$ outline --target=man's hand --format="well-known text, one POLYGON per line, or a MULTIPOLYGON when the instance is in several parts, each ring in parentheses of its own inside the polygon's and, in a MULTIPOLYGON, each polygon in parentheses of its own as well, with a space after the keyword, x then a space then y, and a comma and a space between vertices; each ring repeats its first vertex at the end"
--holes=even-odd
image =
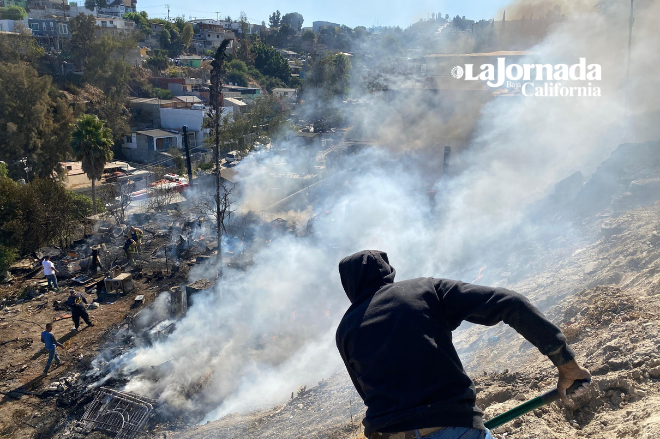
MULTIPOLYGON (((568 399, 565 391, 572 385, 575 380, 591 378, 591 374, 587 369, 583 368, 573 359, 568 363, 558 367, 559 375, 557 386, 561 400, 568 404, 568 399)), ((575 397, 580 396, 586 393, 589 385, 590 384, 584 383, 570 396, 575 397)))

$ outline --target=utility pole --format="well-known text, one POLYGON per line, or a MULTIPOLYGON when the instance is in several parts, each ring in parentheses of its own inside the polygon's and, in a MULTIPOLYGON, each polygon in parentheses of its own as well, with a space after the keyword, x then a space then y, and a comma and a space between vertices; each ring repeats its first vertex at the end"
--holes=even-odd
POLYGON ((193 186, 192 170, 191 165, 191 161, 189 143, 187 130, 187 126, 184 125, 182 128, 183 129, 184 143, 186 155, 186 161, 188 173, 189 187, 192 188, 193 186))
POLYGON ((216 12, 216 21, 219 21, 219 13, 221 12, 217 11, 216 12))
POLYGON ((165 5, 167 8, 168 13, 167 18, 168 23, 170 20, 170 6, 169 4, 165 4, 165 5))

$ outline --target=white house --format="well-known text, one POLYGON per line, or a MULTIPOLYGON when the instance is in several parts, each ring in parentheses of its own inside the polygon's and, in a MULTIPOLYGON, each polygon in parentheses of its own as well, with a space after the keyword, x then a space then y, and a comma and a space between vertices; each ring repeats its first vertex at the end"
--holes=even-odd
POLYGON ((274 95, 280 98, 282 98, 291 100, 295 100, 297 96, 297 89, 291 88, 274 88, 272 91, 274 95))
POLYGON ((181 131, 183 126, 187 126, 188 133, 194 133, 195 142, 190 142, 190 147, 199 146, 202 144, 205 134, 209 129, 202 129, 205 112, 203 107, 199 109, 160 108, 160 115, 161 125, 164 129, 171 130, 181 131))

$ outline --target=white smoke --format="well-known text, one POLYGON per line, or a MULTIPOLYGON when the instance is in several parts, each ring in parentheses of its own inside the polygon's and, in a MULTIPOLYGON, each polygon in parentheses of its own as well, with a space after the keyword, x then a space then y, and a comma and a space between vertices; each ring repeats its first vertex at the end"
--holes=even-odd
MULTIPOLYGON (((117 360, 137 371, 167 364, 167 372, 157 380, 147 373, 134 374, 125 389, 156 398, 176 409, 202 412, 206 420, 283 401, 301 385, 312 385, 343 366, 334 344, 334 330, 348 305, 339 280, 337 264, 342 257, 365 248, 387 251, 399 280, 421 276, 476 275, 478 267, 492 262, 512 244, 508 240, 514 230, 524 239, 537 233, 526 226, 527 207, 547 194, 552 184, 576 171, 591 172, 622 142, 657 137, 657 132, 637 129, 627 123, 621 80, 625 75, 627 20, 594 13, 574 16, 557 25, 542 43, 532 49, 533 59, 552 64, 563 62, 573 64, 582 56, 603 67, 602 98, 547 98, 503 97, 490 101, 481 110, 480 119, 468 148, 452 159, 454 177, 436 182, 439 204, 431 203, 424 181, 437 179, 421 166, 415 168, 401 151, 439 143, 437 126, 447 127, 446 115, 438 110, 438 99, 421 99, 426 91, 412 92, 388 106, 373 105, 362 120, 387 122, 387 127, 376 126, 382 146, 374 146, 346 158, 346 171, 316 192, 314 235, 302 238, 286 233, 260 248, 246 271, 228 269, 212 293, 201 293, 170 337, 117 360), (411 124, 398 122, 409 112, 424 113, 425 117, 411 124)), ((245 182, 243 206, 263 205, 263 189, 276 185, 274 175, 282 173, 281 161, 263 162, 267 172, 245 182)), ((644 97, 645 77, 635 68, 636 86, 632 101, 636 113, 655 111, 657 104, 644 97)), ((644 65, 658 64, 658 48, 636 46, 634 59, 644 59, 644 65)), ((641 23, 639 39, 652 36, 652 31, 641 23)), ((648 6, 647 13, 658 21, 658 6, 648 6)), ((648 77, 648 82, 656 93, 656 79, 648 77)))

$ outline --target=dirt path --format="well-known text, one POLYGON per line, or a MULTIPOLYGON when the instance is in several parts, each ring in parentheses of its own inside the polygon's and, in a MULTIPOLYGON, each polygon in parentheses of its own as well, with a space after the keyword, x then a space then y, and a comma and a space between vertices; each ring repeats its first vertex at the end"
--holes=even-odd
MULTIPOLYGON (((4 308, 0 313, 0 342, 12 341, 0 346, 0 391, 3 395, 0 401, 0 437, 27 438, 53 437, 54 433, 62 428, 70 413, 69 408, 58 405, 58 392, 47 392, 48 387, 53 383, 85 373, 89 368, 91 362, 98 354, 117 328, 124 324, 126 318, 139 310, 133 308, 135 296, 143 294, 147 305, 155 298, 156 292, 169 288, 171 279, 164 279, 159 282, 136 281, 136 290, 113 303, 101 303, 98 309, 87 310, 95 326, 87 327, 81 320, 80 331, 74 331, 69 311, 55 310, 53 306, 54 301, 65 301, 69 290, 67 282, 61 282, 62 291, 58 293, 48 293, 39 298, 4 308), (66 349, 58 348, 58 354, 64 363, 58 369, 52 366, 47 377, 42 376, 47 357, 44 352, 40 336, 47 322, 53 322, 53 333, 66 349)), ((4 286, 2 291, 6 294, 23 287, 23 283, 17 282, 10 287, 4 286)), ((91 304, 96 295, 83 294, 91 304)))

